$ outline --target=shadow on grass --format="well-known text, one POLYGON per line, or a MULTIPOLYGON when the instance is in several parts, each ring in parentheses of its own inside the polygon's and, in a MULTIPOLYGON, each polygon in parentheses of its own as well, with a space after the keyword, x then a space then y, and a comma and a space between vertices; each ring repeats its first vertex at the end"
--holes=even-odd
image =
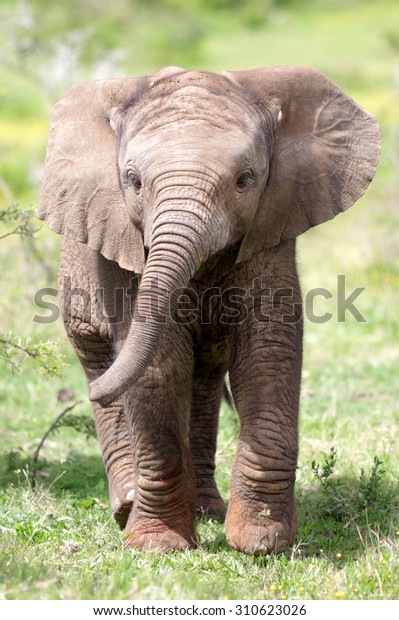
POLYGON ((351 559, 368 546, 375 546, 398 530, 399 500, 399 486, 384 479, 380 480, 374 493, 366 502, 361 491, 358 477, 337 477, 334 481, 334 490, 327 492, 321 487, 297 489, 296 503, 298 512, 299 530, 297 537, 302 554, 306 556, 321 556, 326 553, 338 564, 351 559))
MULTIPOLYGON (((102 460, 99 455, 87 455, 71 451, 65 461, 40 460, 37 475, 38 485, 50 488, 53 496, 59 497, 67 493, 82 499, 95 496, 108 497, 108 487, 106 475, 102 460)), ((19 452, 10 452, 0 455, 0 488, 4 489, 12 485, 15 488, 26 485, 31 482, 32 457, 19 452)))

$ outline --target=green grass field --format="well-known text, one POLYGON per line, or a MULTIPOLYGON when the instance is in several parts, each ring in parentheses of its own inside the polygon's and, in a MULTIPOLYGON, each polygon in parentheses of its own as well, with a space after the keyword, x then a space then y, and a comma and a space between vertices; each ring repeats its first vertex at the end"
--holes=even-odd
MULTIPOLYGON (((174 49, 172 61, 216 70, 283 64, 308 64, 322 71, 378 117, 382 130, 382 156, 376 178, 360 202, 345 215, 304 235, 299 241, 299 267, 304 295, 316 286, 331 290, 332 300, 317 299, 315 314, 332 313, 332 319, 325 323, 306 322, 300 427, 300 453, 296 487, 300 529, 294 549, 279 557, 246 557, 227 547, 223 526, 212 521, 198 523, 199 549, 177 554, 124 551, 122 536, 112 518, 107 495, 107 483, 96 441, 67 427, 49 436, 41 452, 36 489, 31 486, 32 460, 35 449, 51 422, 69 404, 56 401, 59 388, 74 389, 77 414, 91 414, 84 377, 58 322, 42 326, 32 320, 39 311, 32 302, 36 289, 55 284, 59 238, 43 228, 30 243, 13 236, 2 238, 11 228, 4 225, 0 231, 0 329, 34 340, 58 340, 67 365, 60 378, 43 378, 29 360, 22 360, 20 373, 3 364, 0 370, 1 471, 0 484, 0 599, 399 599, 399 414, 398 399, 399 353, 399 105, 399 38, 395 30, 399 20, 399 5, 396 1, 310 2, 308 8, 288 2, 272 3, 268 20, 251 26, 233 17, 213 24, 202 38, 198 56, 174 49), (356 322, 350 315, 340 322, 337 309, 337 277, 346 274, 346 294, 358 287, 365 287, 355 303, 366 322, 356 322)), ((51 98, 14 68, 0 66, 1 85, 0 151, 1 207, 15 200, 24 207, 36 204, 51 98)), ((230 470, 239 420, 225 404, 222 409, 217 459, 217 479, 224 498, 228 499, 230 470)), ((133 54, 125 64, 125 72, 136 73, 157 68, 148 49, 142 62, 133 54)), ((171 61, 165 53, 163 65, 171 61)))

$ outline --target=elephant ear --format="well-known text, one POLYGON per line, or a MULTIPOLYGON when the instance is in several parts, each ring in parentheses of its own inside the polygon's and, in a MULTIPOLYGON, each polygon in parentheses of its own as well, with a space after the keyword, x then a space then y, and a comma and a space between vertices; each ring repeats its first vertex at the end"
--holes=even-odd
POLYGON ((256 251, 279 244, 282 240, 294 238, 312 227, 331 219, 351 206, 364 192, 374 176, 380 153, 380 133, 376 120, 334 84, 317 71, 300 67, 278 67, 272 68, 230 73, 231 77, 247 92, 251 92, 257 103, 273 114, 276 125, 267 185, 253 222, 241 245, 238 262, 246 260, 256 251))
POLYGON ((111 111, 121 106, 127 101, 134 101, 135 95, 139 95, 148 82, 145 78, 137 79, 132 78, 95 81, 74 87, 69 92, 53 109, 47 150, 46 163, 38 214, 56 232, 83 243, 124 268, 142 274, 144 263, 144 249, 141 234, 129 220, 120 186, 117 166, 116 137, 110 125, 111 111))

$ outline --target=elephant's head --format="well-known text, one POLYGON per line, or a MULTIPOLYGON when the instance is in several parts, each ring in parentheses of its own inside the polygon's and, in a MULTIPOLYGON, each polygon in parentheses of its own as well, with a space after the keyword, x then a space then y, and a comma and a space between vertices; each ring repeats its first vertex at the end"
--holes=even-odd
POLYGON ((379 156, 379 131, 375 120, 331 82, 313 69, 294 67, 281 67, 214 75, 171 67, 149 77, 98 81, 73 88, 54 108, 39 215, 56 231, 86 244, 126 269, 143 274, 129 335, 119 356, 109 370, 91 385, 91 398, 108 404, 142 376, 164 332, 173 290, 187 286, 191 278, 209 256, 235 243, 239 247, 237 262, 247 261, 257 252, 291 238, 347 209, 360 197, 372 179, 379 156), (145 262, 145 246, 149 255, 145 262))

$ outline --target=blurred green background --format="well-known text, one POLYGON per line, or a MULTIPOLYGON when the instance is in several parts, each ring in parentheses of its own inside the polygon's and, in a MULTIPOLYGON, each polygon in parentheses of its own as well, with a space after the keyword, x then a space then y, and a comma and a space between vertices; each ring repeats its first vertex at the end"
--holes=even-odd
MULTIPOLYGON (((332 300, 320 300, 315 314, 333 313, 332 321, 318 325, 306 320, 297 495, 300 525, 298 549, 307 551, 286 561, 270 561, 267 572, 260 560, 244 558, 226 547, 222 526, 200 529, 203 543, 200 550, 173 560, 124 555, 120 547, 120 537, 110 518, 105 477, 96 444, 68 429, 47 444, 43 454, 43 490, 33 495, 24 477, 38 440, 64 405, 55 399, 58 388, 72 388, 85 413, 90 411, 83 374, 65 339, 60 320, 48 326, 33 322, 34 313, 44 314, 32 302, 36 289, 55 285, 59 238, 38 221, 36 238, 23 241, 11 233, 16 223, 0 222, 0 329, 34 341, 62 338, 61 349, 69 366, 60 378, 45 380, 27 363, 18 374, 5 364, 0 370, 0 416, 5 457, 0 499, 5 555, 0 553, 0 597, 11 598, 172 597, 399 598, 398 411, 399 343, 399 4, 397 0, 95 0, 0 0, 0 210, 15 205, 21 209, 36 207, 43 170, 50 108, 74 83, 92 79, 144 74, 170 64, 216 71, 288 64, 312 66, 327 75, 379 120, 382 133, 382 154, 376 177, 364 196, 347 214, 303 235, 299 241, 299 267, 304 295, 312 287, 327 287, 333 294, 332 300), (348 502, 337 512, 317 490, 310 463, 327 455, 334 445, 340 454, 336 474, 348 502), (361 468, 368 472, 375 454, 382 458, 385 474, 374 503, 365 520, 348 507, 356 505, 361 468), (359 324, 348 315, 346 322, 337 321, 336 292, 338 274, 347 274, 347 294, 356 287, 366 288, 355 304, 367 321, 359 324), (82 552, 69 556, 63 546, 69 540, 80 541, 82 552)), ((236 416, 223 407, 217 461, 218 484, 227 500, 230 466, 239 425, 236 416)))

